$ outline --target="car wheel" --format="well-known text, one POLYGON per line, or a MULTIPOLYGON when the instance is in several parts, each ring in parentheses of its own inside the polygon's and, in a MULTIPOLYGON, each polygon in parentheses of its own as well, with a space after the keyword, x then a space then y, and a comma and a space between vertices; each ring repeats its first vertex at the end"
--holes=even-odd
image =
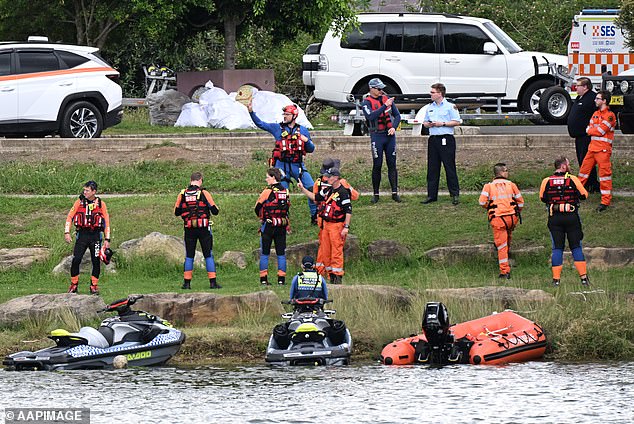
POLYGON ((103 118, 101 113, 97 107, 91 103, 86 101, 80 101, 70 104, 67 108, 64 113, 60 129, 60 135, 64 138, 99 138, 103 129, 103 118))
MULTIPOLYGON (((553 82, 548 80, 537 80, 529 85, 524 92, 522 99, 520 99, 520 110, 523 111, 536 114, 539 113, 539 101, 544 91, 549 87, 553 86, 553 82)), ((542 118, 538 118, 536 119, 531 119, 531 121, 537 124, 543 124, 547 122, 542 118)))
POLYGON ((539 113, 546 121, 552 124, 565 124, 567 120, 572 104, 571 98, 566 90, 559 86, 553 86, 544 90, 539 99, 539 113))

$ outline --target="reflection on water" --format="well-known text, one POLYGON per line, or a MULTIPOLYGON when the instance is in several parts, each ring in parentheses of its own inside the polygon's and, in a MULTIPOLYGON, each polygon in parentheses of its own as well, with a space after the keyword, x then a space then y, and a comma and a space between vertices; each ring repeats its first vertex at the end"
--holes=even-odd
POLYGON ((634 423, 632 395, 634 391, 634 363, 604 364, 563 364, 548 362, 535 362, 501 367, 464 365, 433 369, 425 367, 391 367, 369 364, 344 367, 294 368, 271 368, 264 366, 135 369, 112 371, 23 372, 0 371, 0 407, 90 407, 92 423, 132 422, 147 423, 193 422, 198 423, 311 423, 317 421, 331 423, 398 423, 402 422, 465 423, 634 423))

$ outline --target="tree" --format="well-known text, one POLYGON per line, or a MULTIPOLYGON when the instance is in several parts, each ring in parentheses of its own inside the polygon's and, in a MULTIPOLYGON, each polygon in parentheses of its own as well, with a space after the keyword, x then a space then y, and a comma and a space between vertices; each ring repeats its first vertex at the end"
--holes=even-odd
POLYGON ((188 16, 189 23, 200 28, 205 28, 211 25, 222 27, 225 45, 224 54, 225 58, 224 65, 225 69, 235 69, 237 39, 239 31, 250 24, 265 28, 271 32, 274 38, 278 41, 294 37, 301 31, 309 33, 323 33, 325 29, 331 27, 338 32, 342 32, 346 26, 355 20, 356 11, 368 4, 368 0, 320 0, 316 1, 280 0, 213 0, 213 7, 208 6, 209 10, 213 9, 213 13, 204 18, 199 7, 192 8, 188 16))
POLYGON ((621 9, 620 14, 616 22, 618 26, 626 31, 626 45, 629 47, 630 51, 634 51, 634 0, 622 0, 620 8, 621 9))

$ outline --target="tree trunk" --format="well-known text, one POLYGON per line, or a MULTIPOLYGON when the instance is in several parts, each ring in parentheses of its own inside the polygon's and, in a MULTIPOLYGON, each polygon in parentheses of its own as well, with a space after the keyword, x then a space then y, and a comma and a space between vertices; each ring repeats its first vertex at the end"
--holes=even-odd
POLYGON ((232 70, 235 69, 235 59, 237 39, 237 27, 239 23, 240 19, 234 16, 227 16, 224 20, 224 44, 225 48, 224 57, 224 69, 232 70))

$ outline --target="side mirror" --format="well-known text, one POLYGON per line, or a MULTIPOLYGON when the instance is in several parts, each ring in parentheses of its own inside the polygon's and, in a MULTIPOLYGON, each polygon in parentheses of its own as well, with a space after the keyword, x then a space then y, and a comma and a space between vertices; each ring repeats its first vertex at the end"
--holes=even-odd
POLYGON ((492 42, 485 42, 483 47, 483 51, 484 53, 489 55, 493 55, 498 54, 499 50, 496 44, 492 42))

